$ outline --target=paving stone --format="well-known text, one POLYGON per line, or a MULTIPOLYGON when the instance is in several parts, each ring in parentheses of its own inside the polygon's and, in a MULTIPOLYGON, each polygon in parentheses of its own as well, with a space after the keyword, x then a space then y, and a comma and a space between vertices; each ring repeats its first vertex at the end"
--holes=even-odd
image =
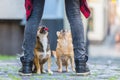
MULTIPOLYGON (((96 60, 96 63, 94 59, 90 59, 88 63, 90 64, 88 64, 89 66, 91 71, 91 75, 87 76, 76 76, 71 74, 75 74, 71 71, 67 73, 66 71, 65 73, 65 68, 63 68, 63 73, 60 73, 56 72, 57 68, 57 66, 55 62, 55 60, 56 59, 52 58, 52 63, 53 61, 51 69, 53 70, 54 74, 52 75, 50 75, 46 73, 47 74, 43 74, 37 75, 39 74, 34 74, 31 76, 19 76, 18 74, 18 70, 19 70, 21 65, 18 60, 15 60, 11 62, 12 61, 1 62, 0 67, 0 80, 120 80, 120 63, 119 65, 117 61, 117 65, 116 62, 115 64, 116 60, 111 60, 112 62, 112 64, 109 64, 109 65, 101 61, 101 58, 96 60)), ((45 68, 47 71, 47 66, 45 63, 45 68)), ((71 70, 71 66, 69 66, 70 71, 71 70)))

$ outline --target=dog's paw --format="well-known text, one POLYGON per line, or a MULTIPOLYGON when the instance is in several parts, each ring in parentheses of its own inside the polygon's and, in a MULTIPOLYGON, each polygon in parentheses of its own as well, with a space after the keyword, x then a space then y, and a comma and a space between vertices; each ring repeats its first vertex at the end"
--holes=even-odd
POLYGON ((59 71, 57 72, 62 73, 62 70, 60 69, 57 70, 59 71))
POLYGON ((70 72, 69 68, 68 70, 67 68, 66 72, 70 72))
POLYGON ((73 67, 72 71, 75 72, 75 69, 73 67))
POLYGON ((41 72, 37 72, 37 74, 41 74, 41 72))
POLYGON ((42 70, 42 73, 46 73, 46 71, 44 70, 42 70))
POLYGON ((41 72, 39 71, 37 71, 37 74, 41 74, 41 72))
POLYGON ((48 72, 51 76, 53 73, 50 69, 48 72))

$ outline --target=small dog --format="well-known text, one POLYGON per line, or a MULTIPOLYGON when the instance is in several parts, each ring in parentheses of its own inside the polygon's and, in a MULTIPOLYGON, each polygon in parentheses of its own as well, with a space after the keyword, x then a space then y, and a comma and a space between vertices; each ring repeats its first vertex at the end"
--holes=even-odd
POLYGON ((57 35, 58 39, 57 40, 57 44, 56 51, 52 51, 53 56, 57 59, 56 63, 58 66, 58 72, 62 72, 62 66, 66 66, 66 72, 69 72, 68 68, 69 62, 71 62, 71 66, 73 71, 75 71, 74 64, 74 58, 73 47, 72 43, 71 32, 66 30, 60 30, 62 31, 57 31, 57 35))
POLYGON ((43 69, 43 65, 47 62, 48 62, 48 73, 53 74, 53 73, 50 68, 51 68, 51 55, 50 44, 48 42, 48 28, 46 27, 42 27, 40 26, 37 32, 36 45, 35 44, 34 55, 34 64, 35 68, 34 71, 38 74, 44 73, 47 72, 43 69))

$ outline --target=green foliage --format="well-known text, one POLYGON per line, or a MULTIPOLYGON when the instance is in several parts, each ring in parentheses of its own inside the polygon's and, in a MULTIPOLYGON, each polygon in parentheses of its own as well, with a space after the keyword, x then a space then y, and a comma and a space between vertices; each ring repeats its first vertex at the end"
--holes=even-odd
POLYGON ((0 80, 5 80, 5 78, 1 77, 0 76, 0 80))
POLYGON ((11 74, 7 74, 9 75, 7 76, 13 80, 23 80, 21 78, 11 74))
POLYGON ((42 79, 44 77, 42 76, 37 76, 38 79, 42 79))
POLYGON ((64 73, 63 76, 62 74, 63 78, 67 78, 67 77, 64 73))
POLYGON ((51 80, 58 80, 55 78, 53 79, 51 80))
POLYGON ((113 76, 108 79, 109 80, 118 80, 118 77, 117 76, 113 76))
POLYGON ((17 58, 15 56, 11 56, 5 55, 0 55, 0 60, 11 60, 17 58))

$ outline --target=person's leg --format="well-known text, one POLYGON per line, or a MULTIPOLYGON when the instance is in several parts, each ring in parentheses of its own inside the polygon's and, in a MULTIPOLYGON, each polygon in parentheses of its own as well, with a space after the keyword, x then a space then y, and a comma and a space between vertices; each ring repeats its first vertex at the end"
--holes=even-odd
POLYGON ((90 71, 86 68, 86 63, 88 59, 88 55, 87 57, 85 48, 84 35, 84 30, 82 21, 80 11, 80 4, 79 0, 65 0, 65 6, 67 17, 69 21, 71 29, 72 37, 73 40, 74 54, 76 68, 76 72, 81 74, 82 73, 84 74, 85 73, 90 71))
POLYGON ((26 75, 33 72, 30 70, 32 69, 34 54, 34 50, 36 39, 37 30, 42 16, 44 7, 45 0, 33 0, 33 10, 31 14, 31 15, 26 23, 25 27, 24 36, 23 47, 22 47, 24 52, 24 56, 20 58, 20 59, 22 63, 22 70, 19 72, 23 73, 20 75, 26 75))

